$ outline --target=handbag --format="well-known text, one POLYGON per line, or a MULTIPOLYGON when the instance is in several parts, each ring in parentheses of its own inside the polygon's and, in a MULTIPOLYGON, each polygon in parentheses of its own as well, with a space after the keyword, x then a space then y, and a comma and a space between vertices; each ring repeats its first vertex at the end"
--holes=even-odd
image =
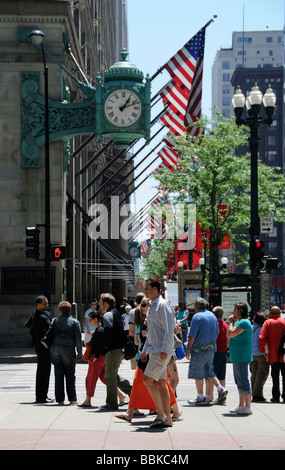
POLYGON ((182 344, 178 346, 175 350, 176 359, 179 360, 183 359, 185 356, 185 352, 182 344))
POLYGON ((91 340, 89 340, 88 342, 87 340, 85 347, 86 345, 86 348, 83 356, 82 359, 84 362, 88 362, 90 358, 91 354, 91 340))
POLYGON ((51 349, 50 348, 53 342, 55 333, 54 328, 55 323, 56 319, 54 319, 54 320, 51 324, 49 329, 45 334, 41 340, 41 344, 47 349, 51 349))
POLYGON ((124 348, 124 356, 125 360, 129 360, 132 359, 136 356, 137 352, 137 347, 129 336, 126 336, 126 342, 124 348))

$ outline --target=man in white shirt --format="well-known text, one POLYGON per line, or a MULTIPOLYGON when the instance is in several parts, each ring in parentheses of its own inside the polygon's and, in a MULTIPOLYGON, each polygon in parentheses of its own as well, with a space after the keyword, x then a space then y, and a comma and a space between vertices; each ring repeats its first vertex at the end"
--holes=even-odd
POLYGON ((151 427, 172 427, 172 420, 170 412, 170 398, 166 380, 167 374, 167 366, 174 349, 174 332, 175 318, 174 311, 170 304, 160 295, 160 284, 158 280, 153 278, 146 281, 145 288, 145 294, 150 299, 151 303, 147 318, 148 326, 148 332, 146 341, 141 356, 141 361, 147 361, 147 354, 149 358, 144 374, 144 383, 150 394, 156 406, 157 412, 157 416, 151 427))

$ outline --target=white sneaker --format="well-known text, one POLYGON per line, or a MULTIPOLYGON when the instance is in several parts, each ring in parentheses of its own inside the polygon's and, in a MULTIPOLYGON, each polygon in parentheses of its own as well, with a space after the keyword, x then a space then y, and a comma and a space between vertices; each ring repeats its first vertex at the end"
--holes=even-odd
POLYGON ((239 413, 239 410, 243 409, 241 408, 244 408, 239 405, 238 405, 233 409, 229 410, 230 413, 239 413))
POLYGON ((245 415, 251 415, 252 413, 252 409, 248 407, 244 406, 246 407, 242 407, 238 410, 238 414, 245 415))
POLYGON ((205 398, 204 396, 202 400, 200 397, 196 397, 196 399, 192 400, 188 400, 189 405, 192 406, 209 406, 210 404, 210 402, 206 400, 206 396, 205 398))

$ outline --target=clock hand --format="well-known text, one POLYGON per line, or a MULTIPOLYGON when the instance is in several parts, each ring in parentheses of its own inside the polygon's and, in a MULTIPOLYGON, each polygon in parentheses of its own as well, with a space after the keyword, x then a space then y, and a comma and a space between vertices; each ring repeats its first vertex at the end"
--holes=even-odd
POLYGON ((123 111, 129 102, 131 97, 131 95, 130 95, 124 105, 120 106, 119 109, 121 111, 123 111))
POLYGON ((128 107, 134 105, 139 104, 139 101, 133 101, 133 102, 124 106, 124 107, 128 107))

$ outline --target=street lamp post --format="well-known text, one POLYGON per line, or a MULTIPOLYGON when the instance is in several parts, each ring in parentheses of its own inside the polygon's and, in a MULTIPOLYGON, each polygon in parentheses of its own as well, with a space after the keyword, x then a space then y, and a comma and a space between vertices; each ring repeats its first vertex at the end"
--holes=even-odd
POLYGON ((51 264, 50 243, 50 163, 49 140, 49 108, 48 77, 48 69, 45 52, 43 45, 45 34, 39 30, 33 30, 30 34, 30 39, 36 46, 40 46, 41 48, 44 66, 44 77, 45 115, 45 295, 50 300, 51 287, 50 282, 50 268, 51 264))
POLYGON ((254 264, 253 252, 254 248, 255 240, 259 238, 260 228, 258 210, 258 160, 259 136, 259 127, 266 125, 270 126, 272 123, 272 116, 274 112, 274 108, 276 103, 276 97, 270 85, 263 96, 256 83, 246 99, 239 86, 232 98, 232 102, 236 117, 236 122, 238 126, 245 125, 249 127, 250 133, 249 141, 251 157, 251 211, 250 234, 250 261, 251 271, 252 293, 252 314, 256 313, 260 307, 260 288, 259 277, 260 273, 254 264), (259 115, 262 101, 266 112, 267 118, 264 119, 259 115), (242 116, 245 104, 247 109, 248 116, 244 120, 242 116))
POLYGON ((184 265, 183 261, 178 261, 177 265, 178 269, 178 303, 184 302, 183 287, 183 269, 184 265))

